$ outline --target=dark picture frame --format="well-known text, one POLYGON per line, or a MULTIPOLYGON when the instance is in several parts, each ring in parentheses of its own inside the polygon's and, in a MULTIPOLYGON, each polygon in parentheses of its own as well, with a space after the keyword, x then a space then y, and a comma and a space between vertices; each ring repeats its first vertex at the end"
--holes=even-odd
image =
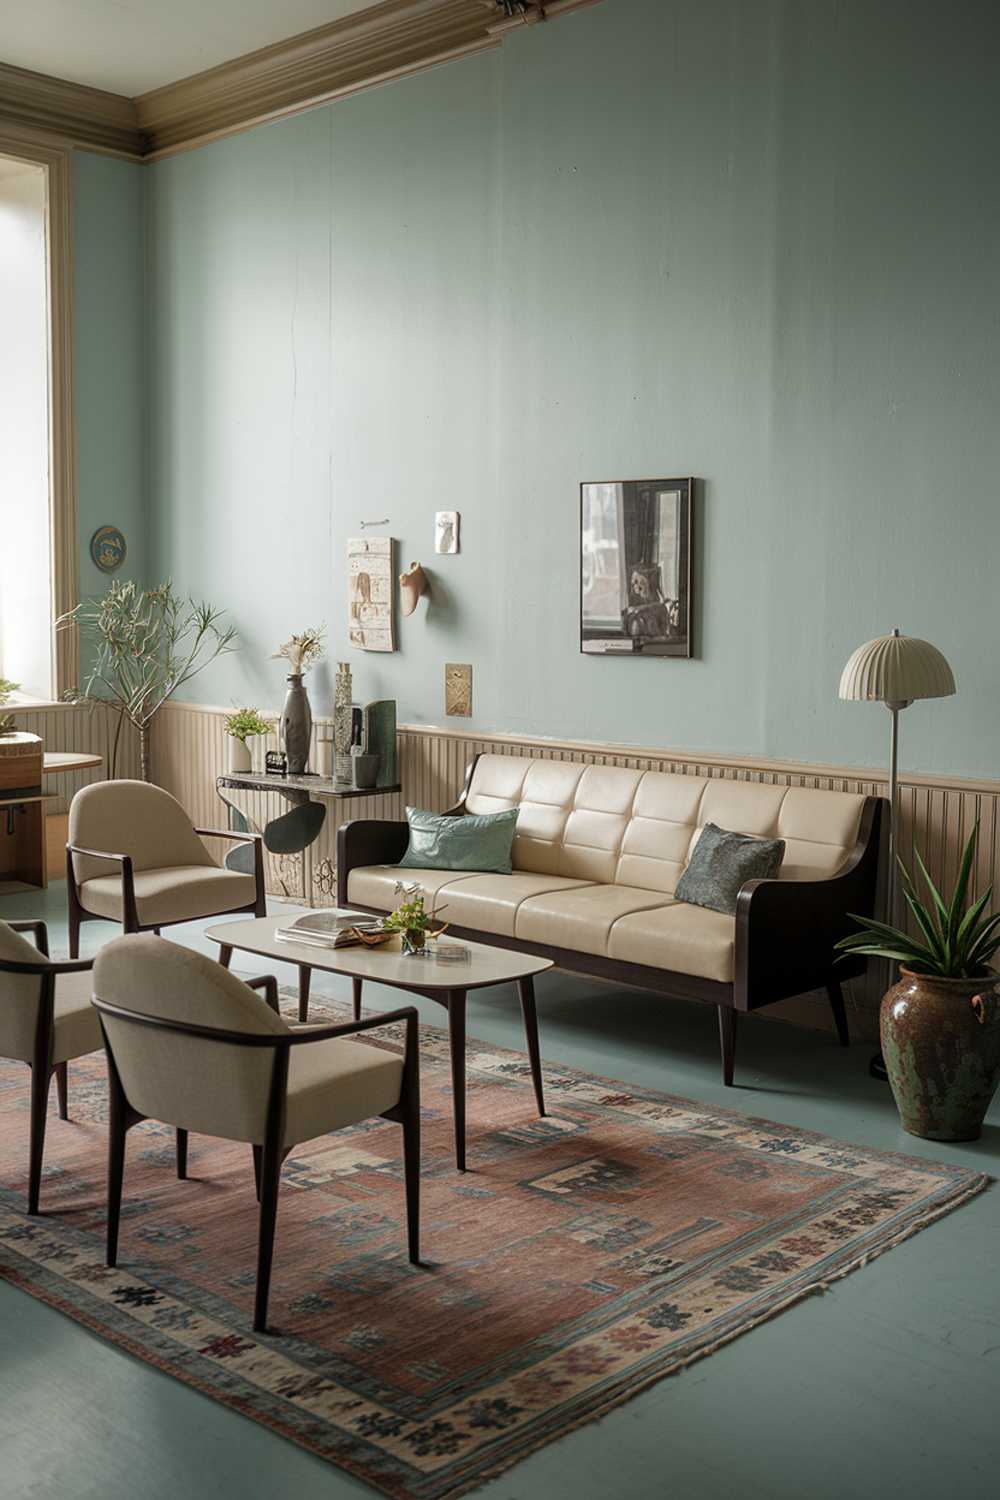
POLYGON ((583 654, 607 656, 692 657, 693 502, 695 479, 687 478, 583 482, 580 487, 580 649, 583 654))

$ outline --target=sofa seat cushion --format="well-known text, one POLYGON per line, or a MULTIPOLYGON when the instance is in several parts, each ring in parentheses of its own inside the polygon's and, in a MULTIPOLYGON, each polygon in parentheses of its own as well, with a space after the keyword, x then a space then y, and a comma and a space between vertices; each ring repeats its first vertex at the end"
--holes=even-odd
POLYGON ((538 896, 585 888, 586 882, 562 877, 514 871, 510 876, 479 874, 440 889, 437 896, 444 920, 456 926, 514 938, 517 912, 525 901, 538 896))
MULTIPOLYGON (((443 870, 420 868, 401 868, 395 864, 357 867, 349 872, 347 893, 349 905, 356 905, 390 911, 399 906, 402 898, 393 890, 397 882, 419 885, 424 891, 428 906, 443 886, 477 877, 472 872, 457 870, 443 870)), ((493 877, 501 880, 508 877, 493 877)))
POLYGON ((625 915, 612 927, 607 951, 610 958, 731 984, 734 978, 735 916, 680 902, 669 905, 625 915))
POLYGON ((520 939, 602 956, 607 955, 609 938, 616 924, 628 915, 664 905, 670 899, 661 892, 610 884, 597 884, 531 897, 521 904, 516 915, 515 936, 520 939))
MULTIPOLYGON (((221 914, 253 905, 256 898, 255 876, 209 865, 193 865, 138 871, 133 874, 138 918, 142 925, 159 925, 221 914)), ((122 921, 122 882, 119 875, 98 877, 82 883, 79 894, 80 903, 87 912, 115 921, 122 921)))

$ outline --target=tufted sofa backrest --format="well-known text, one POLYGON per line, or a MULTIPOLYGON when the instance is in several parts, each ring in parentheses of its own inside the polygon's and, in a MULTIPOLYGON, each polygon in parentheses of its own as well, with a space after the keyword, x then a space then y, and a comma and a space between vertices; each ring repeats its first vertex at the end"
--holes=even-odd
POLYGON ((779 876, 787 880, 831 877, 847 858, 857 839, 865 798, 857 794, 515 756, 483 755, 477 760, 466 802, 467 811, 478 814, 518 808, 513 857, 514 869, 673 893, 704 825, 711 822, 731 831, 786 840, 786 852, 779 876))

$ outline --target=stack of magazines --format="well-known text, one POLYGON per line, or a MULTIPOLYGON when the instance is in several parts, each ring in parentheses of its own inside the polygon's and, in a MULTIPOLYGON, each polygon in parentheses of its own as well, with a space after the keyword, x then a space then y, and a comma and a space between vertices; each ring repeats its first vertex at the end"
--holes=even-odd
POLYGON ((396 934, 385 929, 381 919, 336 909, 309 912, 295 919, 286 926, 276 928, 274 934, 276 941, 303 944, 329 949, 357 946, 375 947, 391 939, 396 934))

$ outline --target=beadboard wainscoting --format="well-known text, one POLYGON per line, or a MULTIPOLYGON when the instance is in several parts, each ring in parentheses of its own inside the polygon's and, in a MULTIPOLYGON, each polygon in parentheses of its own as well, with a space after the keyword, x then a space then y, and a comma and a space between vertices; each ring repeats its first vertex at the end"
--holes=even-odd
MULTIPOLYGON (((57 797, 58 801, 47 804, 48 814, 66 813, 75 792, 84 785, 111 776, 112 770, 120 778, 139 777, 138 736, 127 722, 122 723, 114 710, 100 706, 54 703, 32 706, 8 705, 4 711, 12 713, 18 730, 39 735, 45 752, 72 752, 101 755, 103 762, 102 768, 45 776, 45 790, 57 797)), ((50 873, 55 879, 62 873, 54 869, 50 873)))
MULTIPOLYGON (((412 724, 399 726, 401 798, 376 798, 344 811, 344 816, 395 817, 397 806, 409 804, 439 811, 454 803, 461 789, 467 766, 476 753, 529 754, 545 758, 884 795, 886 778, 871 770, 645 748, 636 748, 504 734, 489 734, 412 724)), ((979 890, 1000 877, 1000 781, 977 781, 903 773, 901 780, 900 855, 909 862, 915 844, 921 851, 933 876, 946 884, 954 878, 962 846, 978 818, 981 832, 975 881, 979 890)), ((177 796, 200 827, 216 825, 223 813, 214 781, 225 766, 224 709, 170 702, 155 720, 152 742, 153 778, 177 796)), ((324 904, 332 898, 332 837, 324 831, 307 866, 270 862, 270 893, 324 904)), ((877 1004, 883 982, 876 972, 867 982, 848 985, 854 1034, 872 1037, 877 1033, 877 1004)), ((806 996, 768 1008, 766 1014, 830 1030, 831 1023, 825 996, 806 996)), ((314 723, 314 737, 332 733, 332 719, 319 717, 314 723)), ((264 793, 254 821, 277 810, 264 807, 264 793)), ((277 745, 273 735, 259 752, 277 745)))

